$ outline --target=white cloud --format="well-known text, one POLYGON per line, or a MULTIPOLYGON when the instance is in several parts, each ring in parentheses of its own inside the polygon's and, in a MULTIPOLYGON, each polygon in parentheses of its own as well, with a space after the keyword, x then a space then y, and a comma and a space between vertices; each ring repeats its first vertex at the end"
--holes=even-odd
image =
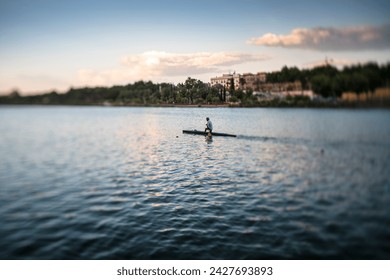
POLYGON ((223 67, 237 65, 255 61, 269 59, 265 56, 241 53, 218 52, 214 53, 204 52, 180 54, 155 51, 150 51, 139 54, 124 56, 121 60, 121 66, 117 68, 103 71, 95 71, 88 69, 83 69, 79 71, 79 75, 80 83, 85 84, 104 85, 130 82, 138 80, 153 80, 168 77, 189 76, 209 73, 221 71, 223 67))
POLYGON ((176 76, 196 74, 207 73, 215 71, 221 66, 229 66, 246 63, 252 61, 266 59, 262 56, 257 56, 249 54, 220 52, 216 53, 200 52, 196 53, 180 54, 155 51, 150 51, 140 54, 127 56, 122 59, 123 65, 134 69, 138 69, 143 75, 176 76))
POLYGON ((346 51, 376 49, 390 49, 390 24, 378 26, 363 26, 339 28, 328 28, 320 27, 311 29, 303 28, 297 28, 292 30, 290 34, 284 35, 279 35, 271 33, 268 33, 258 38, 252 38, 246 42, 250 44, 260 45, 273 47, 296 48, 331 51, 346 51))

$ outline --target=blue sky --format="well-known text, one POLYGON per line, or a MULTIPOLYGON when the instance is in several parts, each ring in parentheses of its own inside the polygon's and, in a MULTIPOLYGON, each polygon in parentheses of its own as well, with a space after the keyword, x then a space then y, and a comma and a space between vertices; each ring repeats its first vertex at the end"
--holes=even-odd
POLYGON ((390 1, 353 1, 349 0, 307 1, 285 1, 281 0, 271 1, 251 0, 229 1, 216 0, 200 1, 113 0, 109 1, 75 0, 58 1, 54 0, 0 0, 0 93, 7 93, 15 88, 25 94, 53 90, 64 91, 71 87, 124 84, 142 79, 157 82, 182 82, 189 76, 208 82, 211 77, 228 72, 257 72, 278 70, 285 65, 307 68, 323 63, 326 59, 339 66, 370 61, 385 63, 390 61, 390 21, 388 17, 390 10, 390 1))

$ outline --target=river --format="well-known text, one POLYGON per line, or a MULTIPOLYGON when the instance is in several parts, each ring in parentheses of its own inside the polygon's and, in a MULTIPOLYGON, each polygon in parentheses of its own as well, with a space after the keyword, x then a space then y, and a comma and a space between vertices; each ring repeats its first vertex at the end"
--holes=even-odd
POLYGON ((230 108, 177 108, 42 106, 0 106, 0 259, 390 259, 390 110, 314 109, 230 108), (236 134, 237 138, 214 137, 208 142, 203 136, 182 134, 183 129, 204 129, 206 116, 211 118, 215 131, 236 134))

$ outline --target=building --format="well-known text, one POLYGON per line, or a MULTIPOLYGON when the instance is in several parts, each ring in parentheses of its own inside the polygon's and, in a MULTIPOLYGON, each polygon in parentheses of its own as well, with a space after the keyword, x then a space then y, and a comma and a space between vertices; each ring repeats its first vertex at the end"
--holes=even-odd
POLYGON ((229 90, 231 87, 232 82, 234 85, 234 89, 237 90, 240 88, 240 81, 241 75, 234 72, 233 74, 223 74, 223 75, 219 77, 215 77, 210 79, 212 87, 218 85, 220 85, 229 90))
POLYGON ((251 73, 244 73, 242 76, 242 77, 244 81, 242 86, 244 90, 251 89, 255 89, 256 85, 256 75, 255 75, 251 73))
POLYGON ((256 75, 256 77, 261 83, 265 83, 267 80, 267 74, 264 72, 258 72, 256 75))
POLYGON ((266 83, 266 73, 262 72, 255 74, 250 73, 238 74, 235 73, 231 74, 223 74, 222 76, 209 79, 211 80, 211 86, 220 85, 229 90, 233 81, 234 85, 234 89, 236 90, 240 89, 245 90, 258 90, 261 83, 266 83))

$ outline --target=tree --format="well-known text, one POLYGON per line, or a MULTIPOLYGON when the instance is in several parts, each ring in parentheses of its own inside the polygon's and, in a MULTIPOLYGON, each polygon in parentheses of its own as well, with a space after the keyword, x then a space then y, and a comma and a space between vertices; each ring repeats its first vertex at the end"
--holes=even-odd
POLYGON ((188 77, 184 84, 185 85, 182 85, 180 90, 183 97, 183 93, 189 104, 195 103, 194 102, 194 100, 197 100, 198 102, 202 100, 204 101, 207 98, 208 92, 209 94, 207 85, 202 82, 202 81, 194 79, 190 77, 188 77), (182 91, 184 90, 185 92, 182 91))
POLYGON ((380 69, 381 85, 384 86, 389 87, 390 85, 390 62, 386 63, 388 64, 382 66, 380 69))
POLYGON ((235 87, 234 78, 230 78, 229 85, 229 92, 232 96, 235 90, 235 87))
POLYGON ((245 84, 246 84, 246 82, 245 78, 241 77, 239 79, 240 88, 243 89, 245 84))
POLYGON ((285 83, 288 82, 292 83, 293 82, 300 80, 301 75, 301 71, 296 67, 289 68, 286 66, 284 66, 281 71, 280 76, 281 74, 280 80, 285 83))
POLYGON ((326 66, 321 66, 313 68, 310 72, 312 78, 313 77, 319 75, 325 75, 329 77, 334 77, 339 72, 337 68, 331 65, 324 65, 326 66))
POLYGON ((365 77, 367 78, 368 85, 368 90, 371 92, 372 96, 374 95, 375 91, 381 84, 380 70, 378 65, 375 63, 367 63, 367 64, 363 66, 362 72, 365 77))
POLYGON ((243 90, 240 89, 236 91, 234 96, 239 100, 242 100, 243 99, 245 94, 244 94, 243 90))
POLYGON ((346 74, 342 73, 339 73, 332 79, 331 84, 331 92, 332 96, 337 97, 341 97, 344 91, 345 92, 347 89, 347 82, 348 78, 346 74))
POLYGON ((300 74, 299 81, 301 82, 302 90, 302 91, 306 89, 309 89, 309 84, 310 70, 302 70, 300 74))
POLYGON ((159 89, 161 92, 161 96, 160 98, 162 102, 173 102, 174 98, 173 91, 173 85, 172 85, 168 83, 163 83, 159 85, 159 89))
POLYGON ((369 85, 368 80, 362 73, 356 72, 350 76, 350 78, 349 85, 353 92, 355 92, 358 96, 362 93, 364 92, 368 92, 369 88, 369 85))
POLYGON ((326 98, 327 97, 331 96, 332 88, 332 84, 331 80, 327 75, 323 74, 318 74, 311 79, 312 90, 316 93, 326 98))

